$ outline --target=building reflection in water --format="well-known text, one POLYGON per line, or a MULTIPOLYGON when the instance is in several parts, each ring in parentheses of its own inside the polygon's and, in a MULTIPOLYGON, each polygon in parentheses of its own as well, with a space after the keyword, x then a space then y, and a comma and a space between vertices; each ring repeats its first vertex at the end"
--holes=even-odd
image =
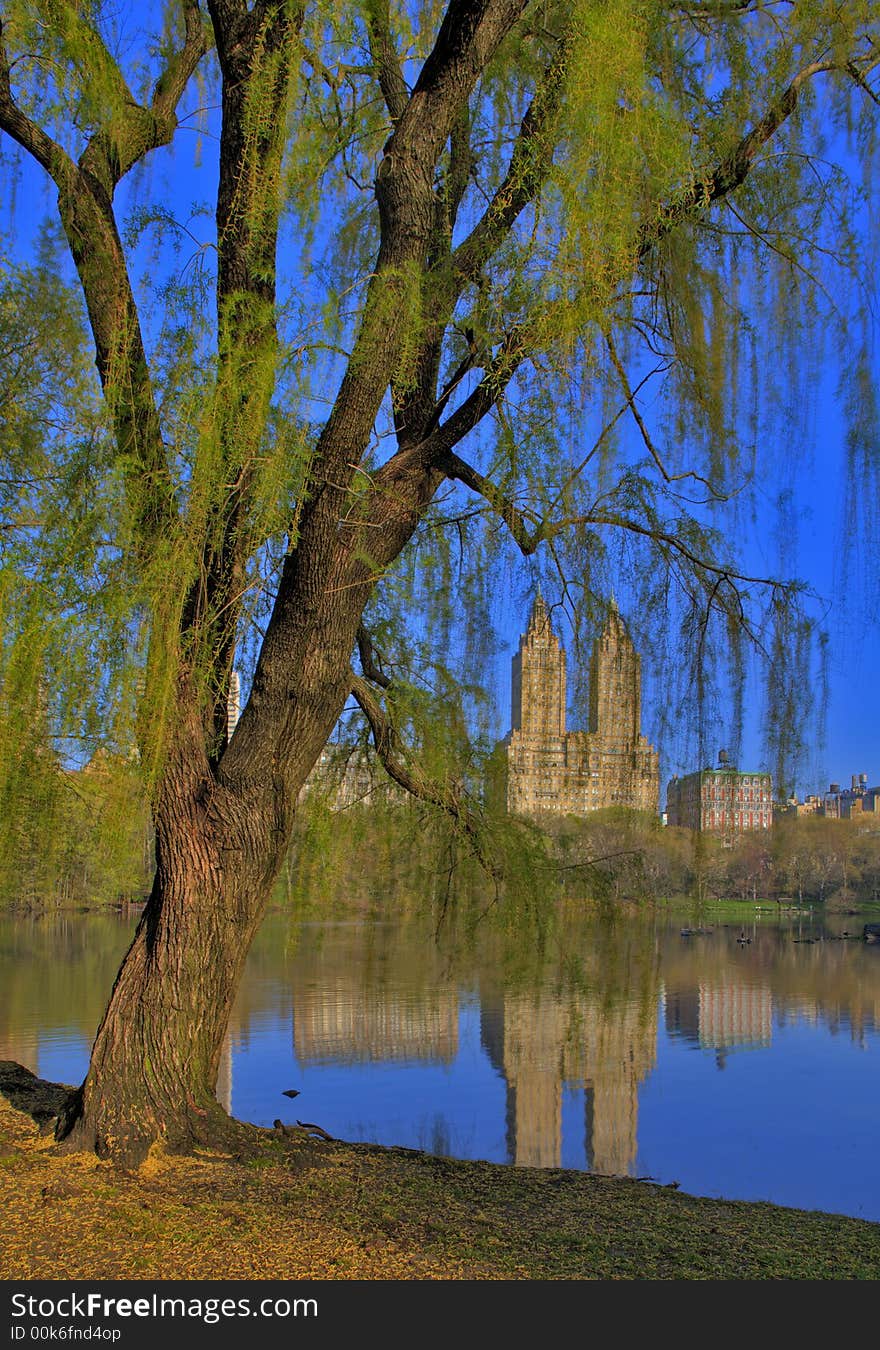
POLYGON ((663 995, 665 1027, 668 1034, 704 1049, 715 1050, 718 1067, 723 1068, 730 1050, 748 1048, 768 1048, 772 1042, 773 998, 770 986, 728 982, 722 983, 701 982, 697 988, 664 990, 663 995))
POLYGON ((454 990, 410 991, 404 996, 388 986, 366 991, 360 978, 340 973, 326 975, 319 984, 295 989, 293 1003, 293 1038, 296 1057, 300 1064, 383 1062, 453 1063, 458 1051, 458 999, 454 990))
MULTIPOLYGON (((621 924, 610 936, 588 926, 512 980, 493 945, 448 964, 419 930, 369 924, 303 926, 289 942, 290 925, 282 916, 268 925, 253 951, 219 1067, 217 1096, 226 1109, 242 1111, 248 1056, 268 1028, 278 1028, 300 1065, 438 1065, 445 1070, 443 1091, 467 1091, 474 1068, 462 1067, 479 1035, 478 1058, 503 1081, 504 1118, 498 1114, 498 1089, 483 1108, 496 1139, 504 1131, 506 1158, 521 1166, 555 1167, 572 1157, 562 1129, 571 1119, 571 1095, 582 1094, 585 1165, 600 1174, 632 1174, 636 1163, 640 1087, 655 1068, 658 1035, 713 1053, 720 1068, 729 1055, 751 1048, 771 1051, 788 1019, 849 1030, 853 1040, 864 1045, 880 1025, 880 982, 874 949, 841 941, 797 945, 784 929, 758 930, 745 953, 721 930, 698 947, 685 944, 675 927, 643 929, 621 924), (576 956, 577 979, 562 975, 576 956), (475 1040, 459 1044, 463 1026, 475 1040), (467 1018, 461 1012, 462 990, 466 990, 467 1018), (479 1008, 478 1031, 470 1017, 479 1008)), ((82 923, 5 924, 5 960, 0 971, 0 1059, 11 1059, 48 1076, 77 1078, 128 934, 125 925, 86 918, 82 923)), ((437 1120, 454 1117, 444 1098, 437 1106, 437 1120)))
POLYGON ((228 1114, 232 1115, 233 1061, 232 1034, 227 1032, 219 1065, 217 1083, 215 1089, 216 1099, 228 1114))
POLYGON ((645 1018, 639 1003, 625 1000, 610 1006, 586 995, 538 994, 504 994, 495 1001, 484 1001, 481 1008, 481 1040, 492 1063, 503 1076, 507 1086, 507 1147, 509 1161, 521 1166, 556 1167, 561 1166, 563 1089, 579 1089, 584 1091, 585 1148, 587 1168, 606 1175, 624 1175, 632 1172, 637 1154, 638 1088, 656 1062, 657 1016, 645 1018))
POLYGON ((40 1041, 41 1037, 39 1031, 31 1028, 23 1031, 5 1030, 0 1029, 0 1061, 10 1061, 18 1063, 39 1076, 40 1041))

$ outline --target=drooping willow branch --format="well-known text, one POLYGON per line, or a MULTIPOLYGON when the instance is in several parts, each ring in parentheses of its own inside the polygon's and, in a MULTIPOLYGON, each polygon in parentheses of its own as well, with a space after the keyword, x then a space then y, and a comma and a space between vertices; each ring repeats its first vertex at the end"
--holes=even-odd
POLYGON ((693 470, 675 473, 669 471, 656 447, 636 402, 636 396, 631 386, 609 328, 604 334, 606 345, 628 407, 635 421, 642 439, 662 478, 668 484, 688 480, 702 484, 707 490, 714 501, 723 502, 730 500, 730 494, 720 493, 710 480, 693 470))
POLYGON ((375 684, 386 689, 390 688, 392 682, 382 668, 381 658, 377 652, 371 636, 363 623, 358 626, 356 640, 363 673, 365 678, 375 684))
POLYGON ((730 194, 744 183, 758 154, 796 109, 802 84, 818 74, 842 71, 875 98, 866 81, 866 75, 880 63, 879 57, 860 66, 855 62, 815 61, 802 68, 755 126, 745 133, 734 148, 713 168, 694 180, 679 194, 661 207, 653 220, 645 223, 639 233, 637 252, 639 261, 643 260, 659 242, 679 225, 730 194))
POLYGON ((676 554, 696 571, 716 577, 720 586, 726 582, 735 588, 739 585, 754 585, 774 591, 782 585, 778 578, 752 575, 715 561, 691 548, 679 535, 660 526, 635 519, 625 514, 596 509, 574 515, 542 519, 533 511, 519 507, 508 494, 455 453, 447 452, 440 462, 448 477, 459 481, 483 498, 506 526, 524 557, 533 554, 540 544, 575 526, 605 526, 644 537, 676 554))
POLYGON ((349 679, 350 691, 368 721, 377 754, 390 778, 411 795, 438 807, 448 815, 467 838, 475 856, 483 869, 498 887, 505 876, 499 862, 490 855, 485 842, 485 828, 479 812, 469 805, 467 792, 459 782, 440 783, 428 777, 418 765, 409 763, 403 758, 400 740, 396 729, 365 679, 350 671, 349 679))

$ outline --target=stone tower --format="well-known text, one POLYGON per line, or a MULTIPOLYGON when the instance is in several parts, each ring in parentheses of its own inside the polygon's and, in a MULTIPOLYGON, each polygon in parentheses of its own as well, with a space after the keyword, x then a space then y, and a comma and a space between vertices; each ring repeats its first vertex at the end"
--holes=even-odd
POLYGON ((546 605, 539 591, 535 599, 526 632, 521 637, 519 647, 512 660, 511 703, 511 727, 526 736, 555 737, 564 735, 566 718, 566 663, 565 654, 557 637, 553 633, 546 605))
POLYGON ((593 645, 589 683, 589 731, 600 736, 608 749, 615 744, 621 748, 635 744, 639 738, 641 713, 641 662, 619 613, 616 603, 612 598, 606 623, 593 645))
POLYGON ((535 599, 528 624, 512 661, 511 730, 505 740, 508 811, 529 816, 545 813, 580 815, 614 805, 655 812, 659 809, 659 756, 640 731, 641 703, 641 662, 613 599, 604 626, 594 642, 589 673, 589 731, 566 731, 566 655, 552 628, 547 608, 540 594, 535 599))

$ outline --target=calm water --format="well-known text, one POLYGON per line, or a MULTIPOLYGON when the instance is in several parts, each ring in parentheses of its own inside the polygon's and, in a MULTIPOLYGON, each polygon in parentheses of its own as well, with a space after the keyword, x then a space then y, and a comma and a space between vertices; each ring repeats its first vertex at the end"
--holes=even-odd
MULTIPOLYGON (((233 1016, 218 1094, 235 1115, 266 1126, 275 1119, 312 1121, 339 1138, 412 1146, 462 1157, 648 1177, 696 1194, 768 1201, 880 1220, 880 1175, 875 1165, 880 1104, 880 947, 841 937, 848 921, 860 933, 861 920, 757 922, 747 928, 719 923, 700 936, 682 937, 680 920, 622 921, 610 927, 574 922, 546 942, 502 940, 487 932, 473 948, 439 949, 422 923, 294 923, 274 913, 259 933, 233 1016)), ((13 1058, 53 1080, 79 1082, 86 1069, 89 1045, 134 921, 85 913, 55 918, 0 918, 0 1058, 13 1058)))

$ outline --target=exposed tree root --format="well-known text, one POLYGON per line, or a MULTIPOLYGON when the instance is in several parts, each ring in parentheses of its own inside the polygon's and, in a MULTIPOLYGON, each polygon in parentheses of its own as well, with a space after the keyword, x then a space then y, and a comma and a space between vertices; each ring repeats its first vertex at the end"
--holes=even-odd
POLYGON ((167 1126, 160 1128, 146 1124, 139 1129, 136 1124, 118 1133, 108 1126, 101 1128, 83 1112, 82 1089, 42 1080, 24 1066, 12 1061, 0 1061, 0 1090, 13 1108, 31 1116, 44 1135, 54 1132, 57 1150, 62 1153, 91 1152, 131 1169, 139 1167, 146 1159, 154 1145, 159 1144, 167 1153, 186 1154, 199 1149, 211 1149, 241 1157, 256 1152, 267 1131, 230 1117, 216 1101, 203 1108, 194 1105, 176 1113, 167 1126))

